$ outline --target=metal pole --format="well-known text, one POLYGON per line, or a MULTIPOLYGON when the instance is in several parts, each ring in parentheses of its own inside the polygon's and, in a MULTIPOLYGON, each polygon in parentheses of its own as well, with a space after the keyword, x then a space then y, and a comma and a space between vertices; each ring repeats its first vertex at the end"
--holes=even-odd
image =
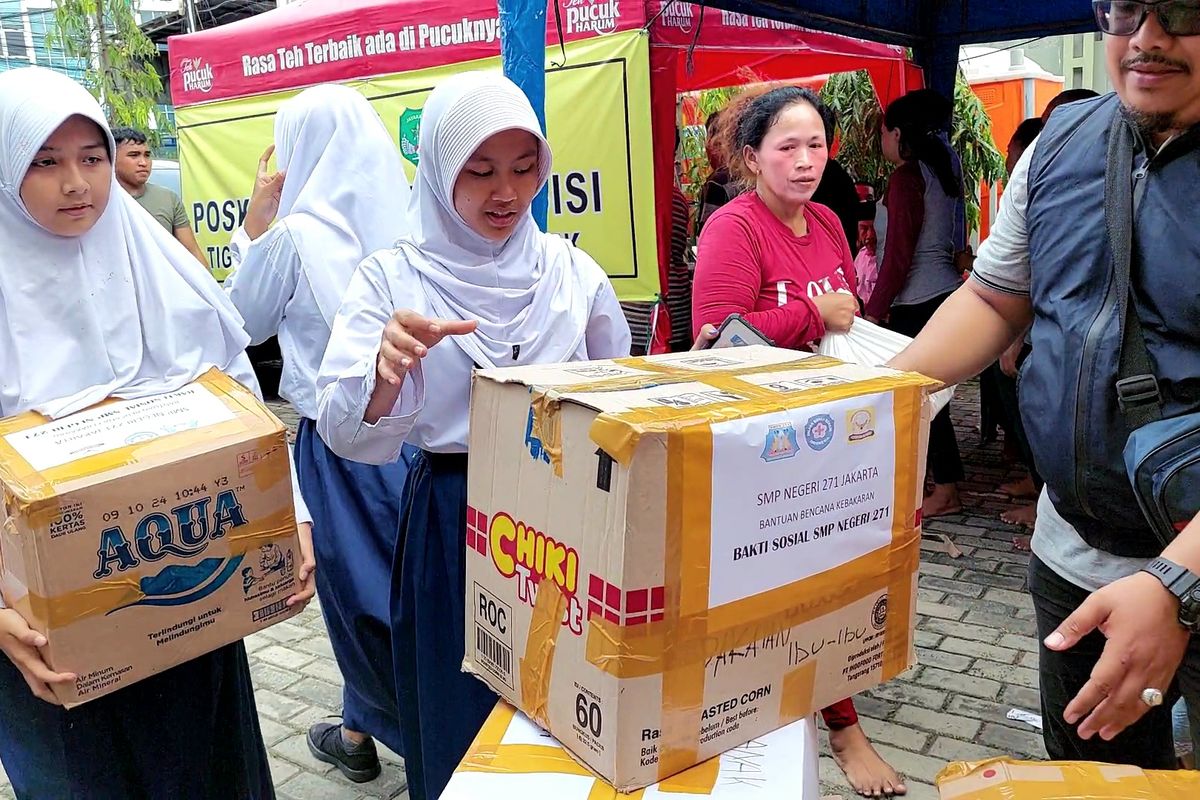
MULTIPOLYGON (((545 107, 546 0, 498 0, 501 41, 501 60, 504 74, 523 90, 532 105, 544 132, 546 131, 545 107)), ((548 194, 544 189, 533 202, 533 211, 536 222, 542 230, 547 230, 548 194)))
POLYGON ((188 33, 194 33, 196 29, 196 17, 195 0, 184 0, 185 14, 185 20, 186 28, 188 33))

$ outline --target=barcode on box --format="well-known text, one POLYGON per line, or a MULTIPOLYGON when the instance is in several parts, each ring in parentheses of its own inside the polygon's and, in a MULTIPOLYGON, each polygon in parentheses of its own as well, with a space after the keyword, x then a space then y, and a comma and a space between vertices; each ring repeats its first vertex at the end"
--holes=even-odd
POLYGON ((512 653, 511 648, 502 643, 483 628, 476 625, 476 653, 479 663, 508 686, 512 689, 512 653))
POLYGON ((254 610, 252 614, 252 620, 256 623, 268 620, 283 613, 286 609, 286 600, 280 600, 264 607, 254 610))

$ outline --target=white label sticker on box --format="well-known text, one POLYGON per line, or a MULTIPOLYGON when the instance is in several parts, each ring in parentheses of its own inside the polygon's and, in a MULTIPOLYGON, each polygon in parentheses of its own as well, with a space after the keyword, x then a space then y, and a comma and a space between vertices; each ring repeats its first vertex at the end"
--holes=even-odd
POLYGON ((895 437, 892 394, 882 393, 713 425, 712 521, 709 603, 713 608, 750 597, 826 571, 887 545, 891 541, 895 484, 895 437))
POLYGON ((89 456, 156 439, 186 430, 200 429, 235 419, 235 414, 214 394, 202 386, 193 384, 172 393, 108 404, 6 436, 6 440, 36 471, 54 468, 89 456))

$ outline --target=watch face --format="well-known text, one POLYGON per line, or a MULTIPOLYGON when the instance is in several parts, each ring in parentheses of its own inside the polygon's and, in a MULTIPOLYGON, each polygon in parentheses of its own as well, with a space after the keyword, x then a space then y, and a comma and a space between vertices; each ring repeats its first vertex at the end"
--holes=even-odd
POLYGON ((1200 633, 1200 585, 1187 592, 1181 600, 1181 606, 1179 614, 1179 622, 1186 628, 1194 633, 1200 633))

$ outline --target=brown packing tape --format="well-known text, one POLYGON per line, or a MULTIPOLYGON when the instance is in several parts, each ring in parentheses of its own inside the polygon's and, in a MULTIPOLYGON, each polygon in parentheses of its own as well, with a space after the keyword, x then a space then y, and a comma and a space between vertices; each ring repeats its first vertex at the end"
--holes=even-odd
MULTIPOLYGON (((897 677, 909 668, 914 650, 910 632, 913 621, 913 583, 916 579, 911 561, 902 558, 903 570, 891 569, 888 587, 882 677, 885 682, 897 677)), ((921 442, 922 420, 925 408, 925 392, 897 392, 893 397, 893 410, 895 437, 895 464, 909 463, 908 454, 917 453, 921 442)), ((920 529, 917 522, 918 477, 915 470, 905 469, 896 474, 893 503, 893 546, 899 541, 912 540, 912 557, 919 559, 920 529)))
POLYGON ((287 432, 281 431, 270 436, 271 446, 267 447, 263 439, 256 440, 253 449, 261 456, 252 467, 252 473, 256 487, 260 492, 268 490, 282 483, 291 484, 291 462, 288 456, 287 432))
POLYGON ((1200 773, 1193 771, 1144 771, 1136 767, 1085 762, 1026 762, 998 758, 974 763, 957 762, 948 765, 936 778, 941 800, 1105 800, 1193 800, 1200 795, 1200 773))
MULTIPOLYGON (((495 774, 556 774, 595 778, 589 790, 588 800, 641 800, 644 796, 644 790, 627 793, 619 793, 559 746, 502 744, 503 738, 516 713, 514 708, 501 700, 486 721, 456 771, 495 774)), ((720 771, 720 759, 712 759, 660 784, 662 792, 670 794, 710 796, 715 789, 720 771)))
MULTIPOLYGON (((100 580, 90 586, 51 597, 30 594, 25 602, 33 619, 49 629, 63 627, 83 619, 104 614, 139 601, 145 597, 140 588, 138 575, 118 575, 111 578, 100 580)), ((290 506, 241 530, 235 530, 226 537, 228 554, 232 557, 244 554, 259 544, 291 535, 296 531, 294 510, 290 506)))
MULTIPOLYGON (((202 428, 182 431, 147 442, 130 445, 79 459, 63 465, 41 471, 36 470, 7 442, 7 435, 48 423, 49 419, 33 412, 0 420, 0 478, 23 505, 52 498, 63 484, 103 473, 112 473, 113 478, 119 477, 127 470, 151 462, 163 456, 202 444, 209 450, 220 446, 219 440, 228 436, 231 442, 243 436, 250 426, 250 419, 265 423, 264 438, 274 433, 286 447, 286 430, 280 421, 247 390, 235 381, 217 370, 211 370, 195 381, 219 398, 236 415, 235 419, 202 428)), ((118 401, 108 400, 91 408, 110 404, 118 401)))
POLYGON ((641 358, 618 359, 613 363, 639 370, 642 374, 621 376, 554 387, 556 394, 561 395, 600 392, 613 392, 630 391, 689 382, 703 382, 706 377, 714 378, 727 377, 742 378, 755 375, 821 369, 840 366, 846 363, 829 357, 815 355, 808 358, 770 364, 762 364, 723 370, 693 369, 682 365, 655 363, 643 363, 641 358))
POLYGON ((660 790, 666 794, 675 794, 705 796, 711 796, 715 790, 720 771, 720 758, 713 758, 659 783, 660 790))
POLYGON ((595 778, 594 772, 570 757, 562 747, 551 745, 502 744, 489 748, 472 748, 460 763, 458 771, 467 772, 481 772, 495 774, 547 774, 570 775, 595 778))
POLYGON ((855 383, 813 388, 791 394, 780 394, 757 387, 758 391, 770 393, 741 401, 683 408, 641 408, 619 413, 606 413, 598 415, 591 425, 590 438, 616 461, 626 467, 631 463, 634 450, 643 435, 655 433, 664 433, 694 425, 709 424, 779 411, 786 411, 861 395, 914 388, 919 390, 933 385, 932 381, 914 373, 903 373, 895 376, 881 377, 855 383))
POLYGON ((670 432, 667 437, 667 511, 665 553, 665 594, 668 599, 664 623, 669 632, 664 647, 659 753, 659 780, 679 773, 698 762, 697 750, 703 703, 705 677, 704 664, 689 657, 687 644, 704 638, 708 622, 709 570, 711 546, 712 428, 706 424, 690 426, 670 432))
POLYGON ((814 695, 817 663, 814 659, 809 661, 793 669, 784 677, 780 713, 782 724, 791 724, 811 714, 814 695))
POLYGON ((553 663, 557 639, 566 607, 566 597, 552 581, 544 580, 539 583, 537 600, 533 610, 524 654, 519 665, 522 697, 520 706, 532 720, 546 730, 550 730, 549 702, 553 663))
POLYGON ((544 392, 535 392, 531 400, 534 435, 539 439, 543 450, 549 457, 555 476, 559 478, 563 477, 562 444, 562 426, 559 401, 552 399, 544 392))

